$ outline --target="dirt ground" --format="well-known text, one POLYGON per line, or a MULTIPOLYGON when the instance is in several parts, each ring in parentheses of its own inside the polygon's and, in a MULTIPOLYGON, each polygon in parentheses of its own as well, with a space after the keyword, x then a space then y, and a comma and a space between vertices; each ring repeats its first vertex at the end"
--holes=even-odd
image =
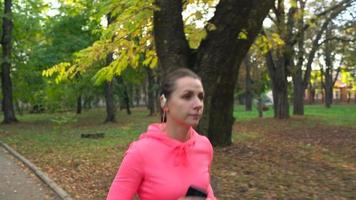
MULTIPOLYGON (((334 126, 317 123, 318 121, 303 117, 293 117, 293 120, 277 120, 269 118, 236 123, 234 127, 233 142, 232 146, 214 149, 214 162, 212 168, 213 179, 216 184, 215 189, 218 199, 342 199, 356 199, 356 126, 349 127, 343 126, 334 126)), ((45 172, 75 199, 91 200, 105 199, 108 189, 120 163, 123 153, 128 146, 119 145, 105 149, 105 155, 111 156, 99 160, 105 160, 105 162, 94 161, 84 155, 71 160, 59 157, 53 158, 53 151, 47 159, 44 154, 41 159, 31 158, 31 160, 45 172), (49 164, 52 159, 59 161, 55 164, 49 164)))
POLYGON ((293 122, 270 119, 255 120, 236 124, 234 128, 237 135, 244 136, 229 147, 215 149, 215 157, 213 169, 213 174, 218 181, 217 194, 220 199, 356 199, 356 127, 325 126, 302 119, 295 118, 293 122))

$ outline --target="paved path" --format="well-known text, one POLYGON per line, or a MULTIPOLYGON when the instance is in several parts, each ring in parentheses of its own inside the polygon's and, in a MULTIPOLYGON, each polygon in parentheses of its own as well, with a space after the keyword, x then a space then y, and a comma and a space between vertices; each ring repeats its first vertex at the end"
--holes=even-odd
POLYGON ((11 155, 0 145, 0 199, 3 200, 60 200, 51 189, 36 177, 31 171, 15 158, 11 155))

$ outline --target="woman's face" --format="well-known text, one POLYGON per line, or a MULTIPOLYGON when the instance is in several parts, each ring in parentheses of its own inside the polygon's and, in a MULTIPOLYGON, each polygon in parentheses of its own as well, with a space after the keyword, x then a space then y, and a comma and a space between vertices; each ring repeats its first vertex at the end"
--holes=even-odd
POLYGON ((202 84, 200 80, 190 77, 178 78, 175 84, 175 89, 171 94, 167 102, 166 107, 168 108, 167 115, 167 122, 174 122, 180 125, 191 126, 197 126, 202 115, 203 111, 204 103, 203 104, 204 96, 204 92, 202 84))

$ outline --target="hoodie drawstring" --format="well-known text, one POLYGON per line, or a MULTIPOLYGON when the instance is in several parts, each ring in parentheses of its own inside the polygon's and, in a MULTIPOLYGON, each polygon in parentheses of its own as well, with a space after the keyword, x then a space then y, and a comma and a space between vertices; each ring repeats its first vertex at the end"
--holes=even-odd
POLYGON ((174 165, 177 166, 181 165, 186 166, 187 166, 188 163, 187 158, 187 149, 194 145, 195 143, 194 141, 192 142, 180 145, 177 145, 173 150, 175 156, 174 157, 174 165))

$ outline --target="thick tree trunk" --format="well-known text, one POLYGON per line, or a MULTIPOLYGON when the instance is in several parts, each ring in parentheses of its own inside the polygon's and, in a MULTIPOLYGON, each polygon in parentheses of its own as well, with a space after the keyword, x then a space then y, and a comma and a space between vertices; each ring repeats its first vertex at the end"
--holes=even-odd
POLYGON ((193 69, 201 76, 206 95, 204 113, 199 126, 199 132, 207 134, 213 145, 225 146, 231 144, 232 127, 234 120, 233 114, 234 90, 240 64, 260 29, 263 21, 269 10, 273 6, 274 0, 226 0, 220 1, 216 8, 215 16, 209 21, 211 28, 207 28, 207 36, 201 43, 198 49, 195 57, 189 47, 183 31, 183 23, 181 14, 182 8, 181 1, 177 1, 155 0, 160 9, 154 13, 154 32, 157 51, 159 59, 159 65, 166 71, 172 68, 186 66, 193 69), (248 38, 238 37, 242 35, 247 35, 248 38))
MULTIPOLYGON (((204 82, 206 97, 204 114, 199 126, 199 131, 203 133, 208 133, 209 138, 214 145, 224 146, 232 144, 231 143, 232 126, 235 120, 233 116, 234 90, 235 85, 237 78, 238 71, 238 67, 232 68, 225 67, 227 68, 224 72, 220 71, 219 76, 222 77, 222 76, 230 78, 229 81, 221 78, 218 82, 214 82, 217 88, 213 90, 211 89, 211 85, 213 85, 212 79, 209 79, 209 77, 204 77, 204 82)), ((202 74, 208 73, 206 71, 202 71, 202 74)))
POLYGON ((76 112, 77 114, 81 114, 82 110, 82 95, 80 95, 77 99, 77 111, 76 112))
POLYGON ((12 9, 11 11, 12 4, 12 0, 4 0, 4 11, 2 27, 2 36, 1 40, 2 48, 2 62, 1 66, 2 94, 2 107, 4 114, 4 118, 3 123, 7 124, 12 123, 18 121, 15 116, 13 101, 12 90, 12 84, 10 75, 11 61, 11 54, 12 46, 11 42, 12 38, 12 30, 13 26, 12 19, 12 9))
POLYGON ((151 68, 147 67, 145 67, 147 73, 148 85, 148 102, 149 116, 152 116, 155 112, 155 92, 153 71, 151 68))
POLYGON ((182 17, 182 1, 178 0, 173 1, 161 0, 155 0, 155 3, 160 9, 154 11, 154 32, 156 51, 159 58, 159 65, 162 72, 163 78, 170 70, 182 67, 189 67, 189 63, 188 60, 190 56, 191 52, 189 48, 189 45, 185 37, 184 28, 182 17))
POLYGON ((251 66, 249 60, 249 56, 246 56, 244 60, 245 68, 246 68, 245 85, 245 111, 252 111, 252 102, 253 98, 252 87, 251 72, 251 66))
POLYGON ((198 50, 195 69, 197 69, 202 78, 206 94, 204 115, 199 125, 199 131, 208 135, 209 138, 213 145, 220 146, 231 145, 232 126, 235 120, 233 116, 234 96, 235 85, 240 65, 248 50, 261 28, 263 20, 272 6, 274 1, 244 0, 239 1, 231 0, 229 1, 221 1, 217 6, 215 14, 213 18, 208 22, 215 25, 216 29, 208 31, 208 35, 202 42, 198 50), (243 32, 247 33, 247 39, 235 38, 243 32), (240 10, 236 13, 237 8, 245 8, 240 10))

